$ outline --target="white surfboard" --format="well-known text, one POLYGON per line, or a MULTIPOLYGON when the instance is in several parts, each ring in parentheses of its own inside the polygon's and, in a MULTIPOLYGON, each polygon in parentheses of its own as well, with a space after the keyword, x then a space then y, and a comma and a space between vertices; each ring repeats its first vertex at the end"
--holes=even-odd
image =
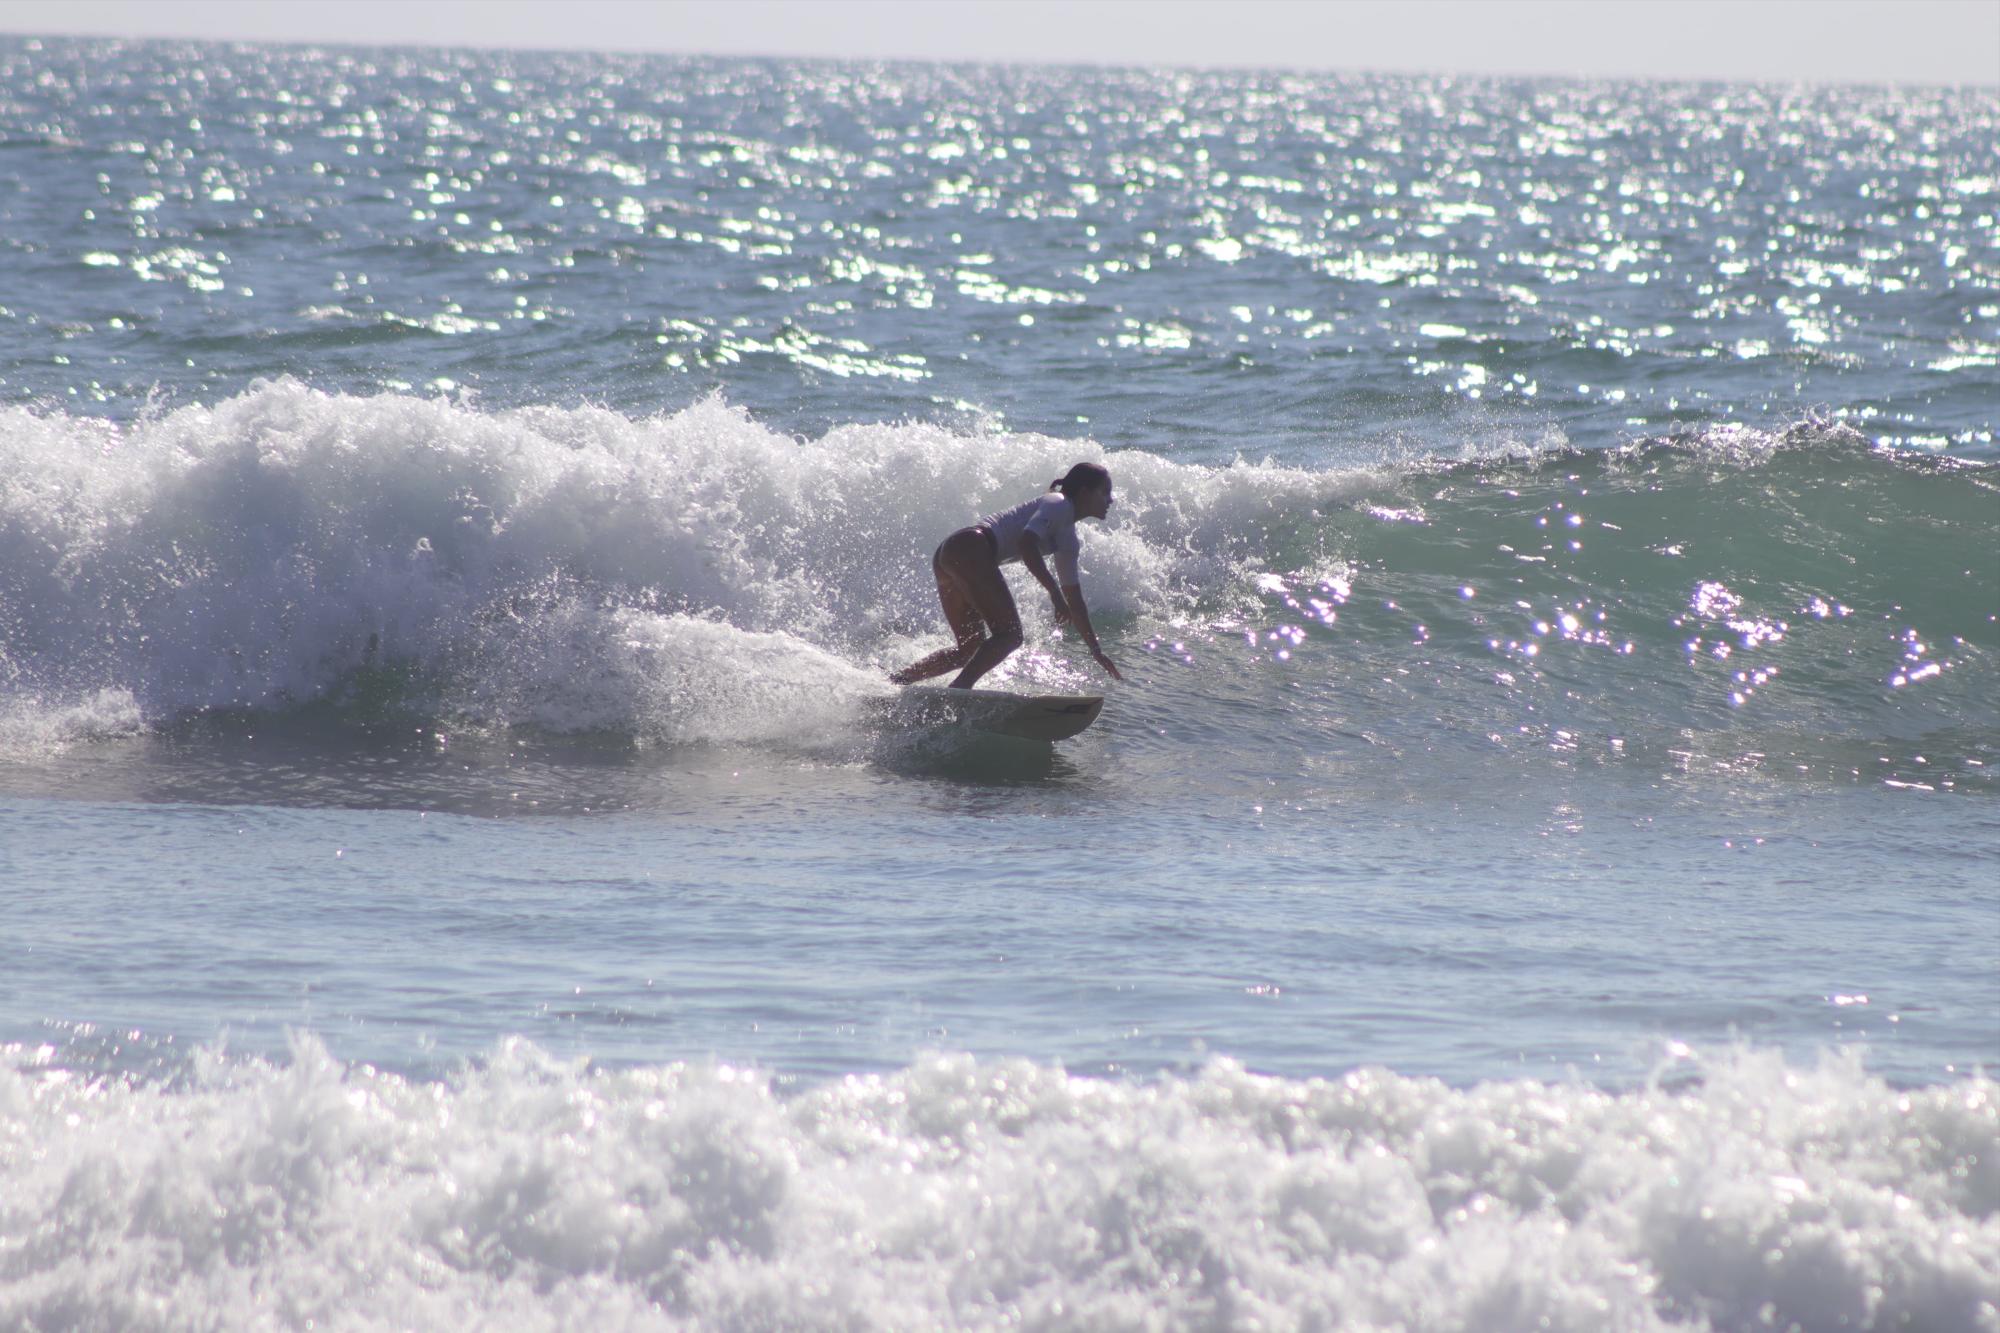
POLYGON ((912 685, 886 701, 893 716, 904 725, 964 725, 990 733, 1030 740, 1051 742, 1071 737, 1089 727, 1104 706, 1102 696, 1076 695, 1024 695, 998 690, 949 688, 944 686, 912 685))

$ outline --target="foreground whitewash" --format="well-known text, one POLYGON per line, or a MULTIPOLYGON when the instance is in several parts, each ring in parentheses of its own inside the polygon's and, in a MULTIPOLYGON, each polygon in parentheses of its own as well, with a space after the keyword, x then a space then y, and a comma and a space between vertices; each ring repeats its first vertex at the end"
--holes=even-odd
POLYGON ((1221 1060, 1195 1076, 1134 1083, 1075 1077, 1045 1066, 947 1057, 786 1095, 753 1071, 688 1064, 613 1072, 556 1063, 522 1043, 444 1083, 420 1083, 336 1061, 304 1037, 285 1066, 207 1057, 185 1086, 82 1082, 17 1049, 0 1075, 0 1328, 405 1327, 1656 1329, 2000 1329, 2000 1097, 1987 1077, 1899 1092, 1844 1058, 1801 1070, 1761 1052, 1717 1057, 1691 1085, 1619 1093, 1526 1081, 1457 1088, 1376 1070, 1312 1082, 1263 1078, 1221 1060))

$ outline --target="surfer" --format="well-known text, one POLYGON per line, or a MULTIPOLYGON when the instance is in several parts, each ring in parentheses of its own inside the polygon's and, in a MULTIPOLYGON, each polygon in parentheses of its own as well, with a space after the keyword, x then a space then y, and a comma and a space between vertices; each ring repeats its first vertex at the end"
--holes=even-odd
POLYGON ((1105 517, 1113 501, 1111 476, 1101 464, 1077 463, 1043 495, 952 533, 939 545, 932 561, 940 599, 957 643, 891 674, 893 683, 908 684, 958 670, 950 686, 968 689, 1023 643, 1021 621, 1000 566, 1019 561, 1050 595, 1057 623, 1075 626, 1096 661, 1115 681, 1124 679, 1097 639, 1079 587, 1077 520, 1105 517), (1051 574, 1047 559, 1052 557, 1062 581, 1051 574))

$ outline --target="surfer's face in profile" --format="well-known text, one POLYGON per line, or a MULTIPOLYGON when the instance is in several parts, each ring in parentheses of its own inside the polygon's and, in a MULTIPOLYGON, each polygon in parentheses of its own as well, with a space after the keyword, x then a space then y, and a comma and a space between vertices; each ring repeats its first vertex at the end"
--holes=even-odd
POLYGON ((1078 490, 1070 496, 1078 518, 1105 518, 1113 502, 1112 486, 1108 482, 1100 487, 1078 490))

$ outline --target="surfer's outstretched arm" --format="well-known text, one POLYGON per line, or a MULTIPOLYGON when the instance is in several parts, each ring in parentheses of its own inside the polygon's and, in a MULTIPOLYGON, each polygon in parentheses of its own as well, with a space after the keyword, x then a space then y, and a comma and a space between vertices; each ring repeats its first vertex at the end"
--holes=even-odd
POLYGON ((1042 556, 1032 542, 1024 542, 1021 549, 1021 560, 1023 565, 1050 596, 1053 606, 1054 616, 1058 624, 1070 623, 1070 615, 1064 593, 1049 570, 1042 556))
POLYGON ((1063 588, 1063 598, 1066 604, 1066 619, 1075 627, 1085 640, 1095 661, 1114 679, 1122 682, 1123 676, 1114 663, 1104 652, 1093 628, 1078 584, 1069 584, 1063 588))

